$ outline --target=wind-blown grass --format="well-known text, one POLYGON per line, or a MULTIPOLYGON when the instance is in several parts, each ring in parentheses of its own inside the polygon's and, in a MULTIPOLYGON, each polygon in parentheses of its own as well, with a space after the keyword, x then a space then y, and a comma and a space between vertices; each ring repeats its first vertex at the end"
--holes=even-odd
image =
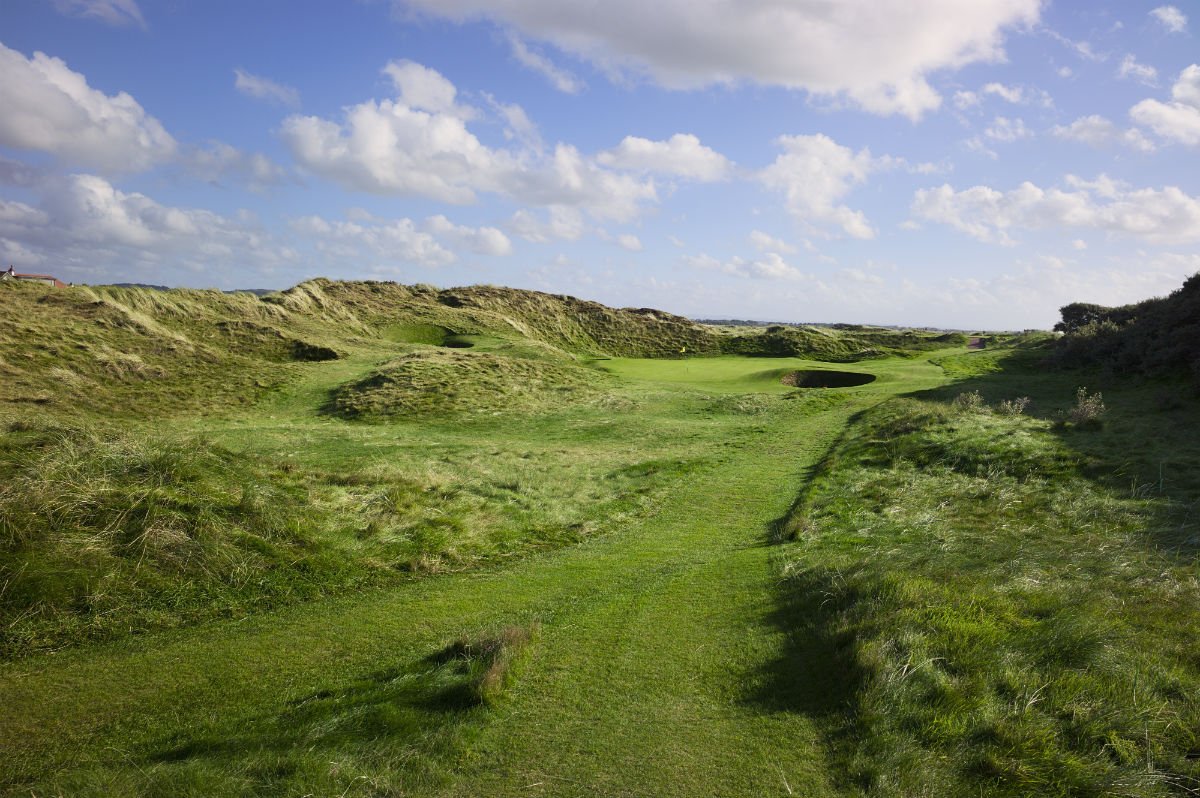
MULTIPOLYGON (((859 784, 868 795, 1166 795, 1200 788, 1200 678, 1194 632, 1200 589, 1195 573, 1195 533, 1188 503, 1113 489, 1092 477, 1104 467, 1095 444, 1081 452, 1077 437, 1101 433, 1067 430, 1062 438, 1051 420, 994 412, 979 403, 957 407, 936 401, 895 400, 867 415, 826 461, 823 472, 787 527, 796 541, 783 556, 784 593, 820 597, 829 637, 840 641, 854 679, 840 729, 830 733, 846 786, 859 784)), ((1031 373, 1020 387, 1038 387, 1031 373)))

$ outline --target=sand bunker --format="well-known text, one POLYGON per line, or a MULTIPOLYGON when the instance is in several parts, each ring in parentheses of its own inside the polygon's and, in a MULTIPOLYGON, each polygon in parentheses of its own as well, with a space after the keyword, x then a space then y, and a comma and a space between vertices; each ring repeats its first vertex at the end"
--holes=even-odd
POLYGON ((789 372, 783 375, 781 380, 784 385, 802 388, 844 388, 865 385, 875 381, 876 376, 870 374, 851 372, 824 370, 799 370, 789 372))

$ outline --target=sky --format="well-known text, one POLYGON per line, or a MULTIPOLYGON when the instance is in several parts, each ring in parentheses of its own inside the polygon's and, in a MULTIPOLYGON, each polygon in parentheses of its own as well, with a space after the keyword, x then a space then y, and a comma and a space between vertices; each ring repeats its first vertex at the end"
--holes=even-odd
POLYGON ((74 283, 132 282, 203 288, 285 288, 312 277, 455 285, 494 284, 568 294, 617 306, 654 307, 697 318, 864 323, 999 330, 1051 327, 1066 302, 1122 304, 1168 293, 1200 267, 1200 2, 1004 0, 405 0, 212 2, 208 0, 5 0, 0 6, 0 260, 21 272, 49 273, 74 283))

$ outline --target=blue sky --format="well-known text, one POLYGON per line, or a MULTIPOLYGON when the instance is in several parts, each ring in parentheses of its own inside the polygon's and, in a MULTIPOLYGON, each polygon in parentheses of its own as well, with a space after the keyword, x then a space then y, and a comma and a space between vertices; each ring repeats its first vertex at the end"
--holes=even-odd
POLYGON ((134 282, 217 288, 283 288, 313 276, 453 285, 486 283, 567 293, 620 306, 652 306, 692 316, 1008 329, 1051 326, 1066 302, 1124 303, 1168 292, 1200 268, 1200 4, 1040 2, 1036 0, 607 0, 429 0, 215 3, 198 0, 9 0, 0 6, 0 259, 18 269, 85 283, 134 282))

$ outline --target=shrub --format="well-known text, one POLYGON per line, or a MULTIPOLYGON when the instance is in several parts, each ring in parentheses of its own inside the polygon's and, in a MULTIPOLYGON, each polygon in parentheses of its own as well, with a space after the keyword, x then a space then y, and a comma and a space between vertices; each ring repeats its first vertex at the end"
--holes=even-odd
POLYGON ((953 405, 956 410, 971 412, 977 412, 986 409, 986 404, 981 394, 977 391, 969 391, 958 394, 953 401, 953 405))
POLYGON ((1097 427, 1101 424, 1101 420, 1106 411, 1100 392, 1089 395, 1085 387, 1079 387, 1076 393, 1076 403, 1068 412, 1068 420, 1078 427, 1097 427))
POLYGON ((1025 396, 1013 399, 1001 401, 997 407, 998 412, 1004 415, 1014 416, 1023 414, 1032 401, 1029 397, 1025 396))

